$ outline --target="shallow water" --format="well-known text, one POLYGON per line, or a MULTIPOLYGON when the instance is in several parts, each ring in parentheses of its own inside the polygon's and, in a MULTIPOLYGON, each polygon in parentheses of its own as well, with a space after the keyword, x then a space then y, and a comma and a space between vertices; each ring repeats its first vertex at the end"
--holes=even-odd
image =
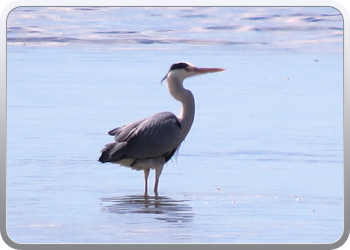
MULTIPOLYGON (((7 231, 12 240, 22 243, 82 243, 86 242, 103 243, 158 243, 163 242, 186 243, 328 243, 336 241, 343 233, 343 86, 342 23, 340 14, 332 8, 69 8, 19 8, 11 13, 8 20, 7 145, 7 231), (198 66, 227 68, 225 72, 188 79, 184 85, 194 93, 196 101, 196 115, 194 125, 176 157, 165 166, 160 182, 160 197, 143 198, 143 173, 109 164, 97 163, 100 149, 114 139, 106 134, 110 129, 164 110, 178 112, 181 106, 167 93, 166 86, 158 84, 172 63, 187 60, 198 66)), ((150 184, 154 181, 151 173, 150 184)))

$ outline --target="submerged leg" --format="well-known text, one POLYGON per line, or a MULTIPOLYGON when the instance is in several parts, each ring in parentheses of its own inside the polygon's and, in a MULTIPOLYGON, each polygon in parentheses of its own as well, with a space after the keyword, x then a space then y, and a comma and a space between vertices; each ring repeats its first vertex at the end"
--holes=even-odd
POLYGON ((155 179, 154 192, 157 197, 158 195, 158 189, 159 179, 162 172, 163 166, 165 165, 161 165, 159 166, 154 170, 156 171, 155 174, 155 179))
POLYGON ((145 187, 144 196, 147 196, 148 182, 148 178, 150 171, 150 169, 144 169, 144 175, 145 187))

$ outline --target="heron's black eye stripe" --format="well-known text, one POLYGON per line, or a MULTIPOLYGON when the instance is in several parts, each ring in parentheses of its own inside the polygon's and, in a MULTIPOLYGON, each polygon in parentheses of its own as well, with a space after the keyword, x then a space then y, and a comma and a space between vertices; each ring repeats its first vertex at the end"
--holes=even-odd
POLYGON ((189 64, 182 62, 178 63, 176 63, 171 66, 169 71, 179 69, 183 69, 187 70, 186 69, 189 65, 189 64))

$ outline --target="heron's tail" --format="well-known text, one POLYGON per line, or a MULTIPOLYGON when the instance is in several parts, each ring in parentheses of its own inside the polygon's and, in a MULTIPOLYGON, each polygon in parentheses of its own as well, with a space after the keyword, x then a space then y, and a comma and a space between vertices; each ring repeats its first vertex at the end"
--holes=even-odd
POLYGON ((109 162, 113 162, 117 161, 121 159, 124 151, 123 148, 126 143, 113 142, 106 145, 101 151, 101 155, 99 159, 100 162, 103 163, 109 162))
POLYGON ((109 160, 109 154, 106 152, 102 152, 102 153, 99 159, 100 162, 103 163, 109 162, 108 158, 109 160))
POLYGON ((112 143, 110 143, 106 145, 105 146, 101 151, 101 155, 99 159, 100 162, 103 163, 110 162, 111 151, 115 145, 116 143, 114 142, 112 143))

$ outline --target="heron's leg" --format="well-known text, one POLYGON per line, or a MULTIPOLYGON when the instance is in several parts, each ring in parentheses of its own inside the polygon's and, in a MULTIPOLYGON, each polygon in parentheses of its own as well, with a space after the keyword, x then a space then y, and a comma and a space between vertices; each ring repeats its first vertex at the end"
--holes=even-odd
POLYGON ((157 197, 158 195, 158 185, 160 176, 162 172, 162 170, 164 165, 159 165, 155 170, 155 179, 154 192, 157 197))
POLYGON ((148 184, 148 178, 150 171, 150 169, 144 169, 144 173, 145 187, 144 195, 147 196, 148 184))

